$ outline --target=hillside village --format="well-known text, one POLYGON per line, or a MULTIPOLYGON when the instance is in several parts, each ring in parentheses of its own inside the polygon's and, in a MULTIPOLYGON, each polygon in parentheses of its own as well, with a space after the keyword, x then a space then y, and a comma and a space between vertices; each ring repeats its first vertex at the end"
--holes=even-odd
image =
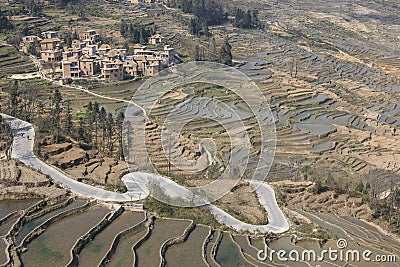
POLYGON ((79 34, 79 39, 73 40, 70 48, 68 47, 64 40, 60 39, 57 32, 53 31, 42 32, 40 37, 32 35, 23 37, 19 48, 21 52, 32 54, 40 54, 40 59, 42 63, 58 63, 62 74, 62 81, 67 82, 75 78, 93 78, 108 81, 119 81, 144 76, 152 76, 174 63, 175 49, 164 43, 164 39, 159 33, 149 37, 148 43, 152 45, 163 45, 163 49, 158 51, 148 49, 146 45, 134 44, 132 55, 128 55, 126 49, 114 48, 107 44, 102 42, 99 34, 94 30, 88 30, 79 34))

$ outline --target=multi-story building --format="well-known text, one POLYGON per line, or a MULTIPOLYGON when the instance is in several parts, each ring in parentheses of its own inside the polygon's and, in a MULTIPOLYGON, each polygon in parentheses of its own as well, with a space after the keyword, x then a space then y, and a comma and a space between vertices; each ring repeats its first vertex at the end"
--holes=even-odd
POLYGON ((44 39, 58 38, 56 37, 58 37, 58 33, 54 31, 45 31, 47 32, 42 32, 41 34, 44 39))
POLYGON ((99 72, 99 65, 97 61, 88 57, 82 56, 82 57, 79 61, 79 68, 81 72, 82 75, 87 76, 93 76, 97 73, 99 72))
POLYGON ((61 62, 63 77, 64 78, 79 78, 80 76, 79 63, 77 59, 72 58, 68 61, 64 60, 61 62))
POLYGON ((101 39, 99 34, 97 34, 95 30, 90 30, 83 32, 79 35, 81 40, 86 43, 89 44, 97 44, 101 42, 101 39))
POLYGON ((137 62, 131 57, 131 58, 124 61, 123 65, 124 73, 124 77, 132 78, 135 77, 140 76, 141 72, 141 71, 137 62))
POLYGON ((104 79, 108 81, 120 81, 124 79, 124 75, 123 62, 119 60, 115 60, 117 61, 104 63, 103 69, 102 67, 101 70, 101 74, 104 79))
POLYGON ((43 50, 45 51, 41 51, 41 60, 45 62, 58 62, 62 60, 62 50, 43 50))
POLYGON ((29 36, 27 36, 23 37, 21 42, 19 46, 19 50, 25 53, 27 53, 32 52, 28 50, 30 49, 34 49, 36 53, 39 47, 40 41, 42 41, 42 39, 40 37, 32 35, 29 36))
POLYGON ((156 34, 154 35, 150 37, 149 36, 148 42, 149 44, 154 45, 161 44, 163 43, 165 38, 159 34, 156 34))
POLYGON ((40 42, 40 46, 41 50, 54 50, 63 48, 64 42, 60 40, 60 39, 56 37, 57 38, 50 38, 44 39, 40 42))

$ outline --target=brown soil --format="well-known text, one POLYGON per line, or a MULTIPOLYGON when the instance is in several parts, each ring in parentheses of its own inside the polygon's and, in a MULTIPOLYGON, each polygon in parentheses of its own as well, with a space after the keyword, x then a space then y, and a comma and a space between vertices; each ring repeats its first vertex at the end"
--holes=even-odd
POLYGON ((73 178, 91 183, 94 183, 103 185, 107 184, 112 185, 123 186, 121 179, 129 170, 127 165, 124 161, 116 160, 112 158, 106 157, 96 150, 85 150, 69 143, 64 143, 62 144, 53 144, 42 146, 41 151, 45 159, 46 157, 48 162, 60 168, 73 178))
POLYGON ((250 192, 249 184, 245 183, 241 183, 232 191, 227 194, 219 200, 217 205, 234 216, 247 222, 253 224, 266 224, 268 221, 267 215, 265 211, 262 207, 259 201, 255 192, 250 192))
POLYGON ((371 220, 373 212, 369 205, 363 201, 362 197, 355 196, 351 196, 347 194, 339 194, 334 191, 327 191, 320 194, 315 194, 312 190, 314 186, 312 183, 306 182, 296 182, 286 181, 284 182, 274 183, 278 191, 283 197, 287 208, 294 209, 299 209, 307 211, 316 211, 332 213, 342 216, 351 216, 360 219, 371 220))
POLYGON ((13 160, 8 161, 4 160, 0 160, 0 198, 3 199, 7 198, 12 199, 24 198, 30 196, 34 196, 54 198, 59 198, 65 196, 67 192, 63 189, 56 186, 51 183, 48 177, 23 165, 22 163, 18 163, 13 160))

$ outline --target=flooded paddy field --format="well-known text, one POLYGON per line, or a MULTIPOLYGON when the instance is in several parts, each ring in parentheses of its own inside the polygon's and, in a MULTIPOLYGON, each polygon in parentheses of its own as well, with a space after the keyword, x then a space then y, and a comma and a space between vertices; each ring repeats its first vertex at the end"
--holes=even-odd
POLYGON ((220 235, 219 231, 213 231, 212 235, 210 236, 208 241, 206 245, 205 252, 205 259, 207 263, 214 267, 214 266, 218 266, 212 254, 212 252, 217 241, 218 241, 219 233, 220 235))
POLYGON ((128 234, 121 239, 116 250, 116 251, 108 265, 114 267, 133 266, 134 262, 134 255, 133 246, 145 236, 146 234, 147 228, 143 227, 138 229, 138 230, 128 234))
POLYGON ((239 249, 233 242, 229 234, 228 233, 224 233, 217 252, 216 257, 216 261, 222 266, 241 266, 246 267, 251 265, 244 260, 241 256, 239 249))
POLYGON ((393 253, 400 256, 400 243, 395 239, 391 237, 384 235, 375 227, 368 225, 361 221, 354 218, 350 219, 347 217, 341 217, 324 213, 320 213, 322 214, 318 214, 319 217, 329 223, 336 225, 344 230, 352 237, 357 240, 358 240, 369 247, 379 249, 384 251, 393 253))
POLYGON ((6 248, 6 244, 4 240, 2 238, 0 241, 0 264, 2 264, 6 263, 7 259, 6 253, 5 252, 6 248))
POLYGON ((0 236, 2 236, 6 235, 11 228, 13 224, 17 221, 20 216, 20 214, 18 213, 16 213, 12 215, 5 220, 4 220, 0 226, 0 236))
POLYGON ((209 228, 204 226, 197 226, 190 234, 188 239, 183 243, 173 245, 167 249, 166 257, 167 265, 170 266, 185 266, 189 265, 196 266, 206 266, 203 260, 202 253, 203 255, 203 242, 207 237, 209 233, 209 228), (195 263, 195 265, 192 264, 195 263))
POLYGON ((109 211, 108 209, 100 206, 95 206, 86 211, 75 215, 69 216, 53 224, 41 235, 33 240, 28 246, 28 250, 21 255, 22 262, 27 266, 41 266, 45 265, 62 266, 66 265, 70 260, 70 250, 78 238, 86 233, 100 221, 109 211))
MULTIPOLYGON (((269 178, 274 181, 293 178, 293 173, 296 173, 296 163, 309 162, 312 170, 324 156, 335 162, 330 165, 355 175, 360 175, 373 169, 378 168, 398 174, 400 161, 397 155, 400 112, 400 99, 398 94, 400 87, 400 47, 396 38, 399 33, 397 16, 399 9, 398 4, 388 4, 377 1, 357 1, 350 3, 346 1, 326 1, 324 6, 315 6, 312 1, 293 1, 289 0, 274 2, 249 0, 246 4, 259 10, 261 18, 268 24, 267 29, 261 32, 240 32, 233 30, 230 34, 234 54, 237 55, 238 69, 253 79, 269 101, 274 116, 277 129, 277 142, 276 155, 288 158, 275 166, 269 178), (288 169, 288 176, 283 174, 288 169)), ((389 184, 379 185, 379 191, 389 190, 389 184)), ((215 28, 213 34, 225 34, 220 28, 215 28)), ((311 175, 300 171, 300 178, 311 175)), ((348 174, 347 182, 353 183, 348 174)))
POLYGON ((259 249, 258 249, 250 244, 250 241, 248 237, 243 235, 232 235, 232 237, 235 242, 242 250, 244 254, 245 255, 246 255, 248 259, 252 261, 257 260, 257 254, 259 249))
POLYGON ((29 199, 25 200, 1 200, 0 203, 0 220, 9 214, 14 212, 23 210, 31 206, 40 201, 39 199, 29 199))
MULTIPOLYGON (((263 261, 257 259, 258 250, 265 250, 265 243, 270 249, 302 252, 304 250, 314 250, 318 253, 330 247, 336 248, 338 238, 345 238, 348 243, 347 248, 362 251, 369 248, 375 255, 386 255, 393 254, 399 256, 399 244, 397 240, 379 231, 372 225, 349 216, 337 216, 320 212, 308 212, 296 210, 314 223, 314 227, 325 230, 332 236, 328 238, 302 237, 298 241, 295 235, 289 234, 274 236, 250 236, 216 230, 209 236, 210 228, 200 225, 196 226, 188 236, 187 240, 167 247, 165 257, 167 266, 183 266, 187 265, 200 266, 267 266, 309 266, 304 262, 284 262, 276 259, 263 261)), ((27 250, 19 252, 20 258, 25 266, 43 266, 43 264, 57 266, 65 266, 70 260, 70 250, 78 239, 99 223, 111 210, 98 204, 91 207, 84 208, 82 212, 68 216, 49 225, 41 235, 35 237, 28 245, 27 250)), ((116 249, 106 266, 158 266, 161 261, 159 254, 164 242, 173 238, 181 237, 190 224, 190 221, 156 218, 147 239, 143 239, 148 229, 148 222, 123 236, 117 244, 116 249), (142 243, 133 251, 134 245, 142 239, 142 243)), ((100 262, 108 252, 114 239, 118 234, 143 222, 145 213, 125 210, 106 227, 96 234, 93 240, 89 240, 79 254, 79 266, 98 266, 100 262)), ((39 216, 44 211, 66 202, 62 200, 45 206, 30 215, 38 217, 24 225, 14 236, 17 245, 32 230, 48 219, 75 208, 82 207, 87 201, 78 199, 56 209, 39 216)), ((0 239, 0 262, 5 262, 7 258, 5 251, 5 241, 0 239)), ((325 259, 319 265, 326 267, 336 266, 335 262, 325 259)), ((362 262, 362 266, 371 267, 376 265, 366 262, 362 262)), ((22 215, 16 213, 13 221, 22 215)), ((383 266, 396 266, 393 262, 383 266)))
POLYGON ((17 235, 16 238, 16 244, 19 245, 26 236, 28 234, 34 229, 38 226, 45 222, 47 220, 61 213, 78 207, 83 205, 87 202, 83 200, 76 200, 64 207, 47 213, 42 216, 41 216, 36 219, 31 221, 24 225, 17 235))
MULTIPOLYGON (((359 251, 359 255, 360 255, 367 249, 371 251, 373 256, 374 255, 385 255, 389 254, 383 251, 372 248, 371 248, 364 246, 360 246, 357 242, 353 241, 347 241, 347 245, 344 251, 348 250, 352 250, 359 251)), ((353 265, 370 267, 379 266, 392 267, 397 266, 397 262, 390 262, 380 263, 368 261, 365 261, 362 256, 360 256, 360 260, 359 261, 353 260, 353 265)), ((330 240, 323 245, 322 244, 321 249, 338 249, 337 242, 332 240, 330 240)), ((345 261, 341 261, 340 260, 336 261, 332 261, 331 263, 334 264, 341 263, 345 264, 345 261)))
POLYGON ((144 243, 140 245, 136 251, 137 259, 136 263, 140 266, 159 266, 160 262, 159 252, 161 247, 164 242, 174 237, 178 237, 182 235, 184 231, 189 225, 188 221, 167 220, 161 219, 156 219, 153 229, 149 238, 144 243))
POLYGON ((116 235, 125 230, 139 223, 144 220, 144 213, 126 211, 121 215, 95 237, 95 239, 88 243, 84 248, 79 255, 79 264, 82 266, 97 266, 105 255, 110 247, 116 235))
POLYGON ((259 250, 264 249, 265 247, 265 239, 262 237, 250 237, 249 240, 249 242, 251 245, 252 246, 259 250))

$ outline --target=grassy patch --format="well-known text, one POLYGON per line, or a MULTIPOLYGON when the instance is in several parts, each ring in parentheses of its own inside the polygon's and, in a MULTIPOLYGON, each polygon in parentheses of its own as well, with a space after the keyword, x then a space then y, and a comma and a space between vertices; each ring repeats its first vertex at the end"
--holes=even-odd
POLYGON ((219 228, 220 224, 216 221, 212 214, 206 208, 202 207, 190 208, 174 207, 156 200, 150 197, 145 199, 144 204, 145 207, 148 211, 157 213, 161 217, 165 217, 172 218, 193 220, 196 224, 202 224, 210 226, 214 228, 219 228))

